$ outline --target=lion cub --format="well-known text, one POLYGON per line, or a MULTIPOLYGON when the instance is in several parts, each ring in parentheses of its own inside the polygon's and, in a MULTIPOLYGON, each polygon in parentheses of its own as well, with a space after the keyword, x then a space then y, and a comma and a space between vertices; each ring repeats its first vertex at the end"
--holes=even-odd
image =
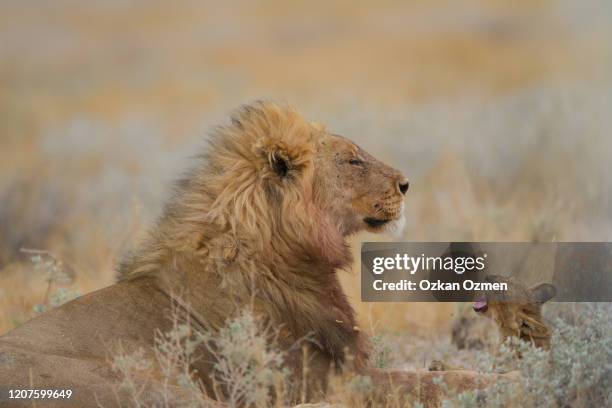
MULTIPOLYGON (((508 286, 507 291, 490 291, 482 293, 473 304, 473 310, 477 313, 492 319, 498 328, 502 341, 509 337, 514 337, 530 343, 537 347, 545 349, 550 349, 551 330, 542 318, 542 305, 556 295, 556 289, 552 284, 546 283, 540 284, 532 288, 528 288, 523 284, 511 278, 489 275, 486 279, 490 283, 505 282, 508 286)), ((429 366, 429 371, 443 371, 462 368, 452 367, 439 360, 433 360, 429 366)))
POLYGON ((531 343, 538 348, 550 349, 551 330, 544 321, 542 315, 542 305, 551 299, 556 295, 556 288, 552 284, 546 283, 540 284, 532 288, 528 288, 523 284, 510 278, 489 275, 486 280, 493 283, 498 282, 504 282, 508 284, 508 291, 492 291, 483 293, 474 303, 473 308, 475 312, 493 319, 497 326, 502 338, 515 337, 531 343))

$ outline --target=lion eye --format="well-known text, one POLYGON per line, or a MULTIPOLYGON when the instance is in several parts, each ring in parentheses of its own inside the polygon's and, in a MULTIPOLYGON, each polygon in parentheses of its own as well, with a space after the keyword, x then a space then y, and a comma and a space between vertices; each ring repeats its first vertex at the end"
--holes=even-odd
POLYGON ((349 164, 359 166, 363 165, 365 163, 362 160, 354 158, 349 160, 349 164))

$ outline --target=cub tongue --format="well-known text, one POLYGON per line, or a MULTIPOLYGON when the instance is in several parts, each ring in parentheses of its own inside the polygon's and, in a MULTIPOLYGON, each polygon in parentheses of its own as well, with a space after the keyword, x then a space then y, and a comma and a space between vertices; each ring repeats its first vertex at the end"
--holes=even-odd
POLYGON ((473 304, 473 309, 478 312, 478 311, 482 311, 486 310, 487 306, 487 301, 484 299, 478 299, 480 300, 476 300, 473 304))

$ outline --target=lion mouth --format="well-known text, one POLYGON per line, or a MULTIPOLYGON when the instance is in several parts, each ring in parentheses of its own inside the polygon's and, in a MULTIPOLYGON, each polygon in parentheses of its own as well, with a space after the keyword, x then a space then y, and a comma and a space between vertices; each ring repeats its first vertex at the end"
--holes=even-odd
POLYGON ((366 217, 365 219, 364 217, 364 222, 369 226, 373 228, 379 228, 385 225, 391 221, 390 219, 381 219, 370 217, 366 217))

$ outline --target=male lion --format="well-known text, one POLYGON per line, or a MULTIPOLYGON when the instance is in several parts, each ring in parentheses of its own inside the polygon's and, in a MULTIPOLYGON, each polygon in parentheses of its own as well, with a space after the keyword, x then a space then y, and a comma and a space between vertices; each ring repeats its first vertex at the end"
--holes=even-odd
MULTIPOLYGON (((292 108, 268 102, 258 102, 240 109, 232 116, 231 123, 214 131, 208 149, 195 169, 177 185, 176 192, 144 245, 121 264, 117 284, 81 297, 30 321, 0 338, 0 385, 5 388, 72 389, 74 406, 114 406, 125 397, 113 390, 119 379, 108 362, 120 342, 122 350, 153 349, 156 330, 167 331, 171 326, 170 309, 178 304, 196 327, 214 331, 249 304, 259 319, 280 328, 280 343, 289 352, 287 363, 301 385, 300 373, 309 372, 308 399, 315 398, 324 391, 330 365, 340 370, 349 360, 357 371, 364 366, 368 356, 368 339, 357 327, 354 313, 339 284, 336 272, 352 264, 346 237, 362 230, 381 232, 401 221, 404 198, 409 184, 400 172, 380 162, 348 140, 306 120, 292 108), (302 367, 302 350, 290 351, 296 341, 310 335, 308 368, 302 367)), ((212 396, 213 386, 210 377, 214 363, 210 355, 194 364, 193 369, 212 396)))

